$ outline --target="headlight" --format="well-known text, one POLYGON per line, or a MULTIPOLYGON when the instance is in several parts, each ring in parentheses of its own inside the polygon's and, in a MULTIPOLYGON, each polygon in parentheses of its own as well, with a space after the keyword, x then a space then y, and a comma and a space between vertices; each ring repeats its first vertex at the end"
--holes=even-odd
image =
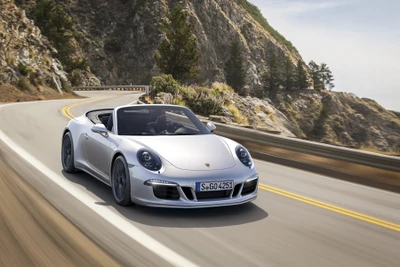
POLYGON ((249 152, 242 146, 237 146, 236 149, 236 154, 238 158, 245 166, 250 167, 252 166, 252 160, 251 160, 249 152))
POLYGON ((138 151, 137 156, 139 163, 145 168, 152 171, 156 171, 160 170, 162 165, 159 157, 153 153, 143 149, 138 151))

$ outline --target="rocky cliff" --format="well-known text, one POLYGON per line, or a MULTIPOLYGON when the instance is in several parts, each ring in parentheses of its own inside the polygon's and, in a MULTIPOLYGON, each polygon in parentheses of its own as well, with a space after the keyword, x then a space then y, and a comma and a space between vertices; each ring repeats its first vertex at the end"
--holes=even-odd
POLYGON ((340 92, 333 92, 325 91, 317 93, 310 90, 281 93, 271 97, 271 101, 275 107, 286 115, 288 119, 296 128, 294 132, 296 136, 315 141, 338 145, 358 148, 362 148, 368 150, 391 151, 396 153, 400 153, 400 119, 396 113, 385 109, 376 102, 370 99, 364 98, 360 98, 352 94, 340 92))
MULTIPOLYGON (((252 87, 260 85, 260 75, 266 71, 265 61, 269 51, 274 51, 282 55, 287 55, 295 62, 302 57, 290 46, 280 38, 276 38, 276 32, 270 27, 270 32, 253 18, 242 6, 235 1, 229 0, 184 0, 180 1, 172 0, 126 0, 82 1, 72 0, 67 2, 58 0, 57 4, 62 7, 73 17, 77 30, 84 36, 78 44, 87 58, 91 68, 103 84, 136 84, 149 83, 152 76, 159 74, 153 56, 162 37, 160 30, 160 24, 171 7, 178 2, 190 13, 190 20, 194 25, 200 54, 199 75, 193 82, 210 85, 216 81, 221 82, 225 80, 223 70, 229 47, 234 39, 239 39, 244 53, 248 75, 248 84, 252 87)), ((28 10, 36 1, 23 1, 22 6, 28 10)))
POLYGON ((13 1, 7 0, 2 0, 0 4, 0 80, 1 91, 0 101, 13 100, 17 100, 12 95, 21 95, 23 91, 39 94, 45 94, 49 91, 55 91, 51 88, 57 89, 60 93, 68 88, 68 80, 61 64, 54 56, 57 52, 50 44, 46 38, 42 36, 39 29, 26 16, 25 11, 14 5, 13 1), (9 99, 6 94, 11 96, 9 99))

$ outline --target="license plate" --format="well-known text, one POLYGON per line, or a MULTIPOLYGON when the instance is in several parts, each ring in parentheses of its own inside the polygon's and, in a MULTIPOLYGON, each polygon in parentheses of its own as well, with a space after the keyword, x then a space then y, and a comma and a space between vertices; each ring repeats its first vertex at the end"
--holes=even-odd
POLYGON ((229 190, 233 189, 233 181, 221 181, 217 182, 197 182, 196 185, 196 191, 200 192, 209 191, 214 191, 229 190))

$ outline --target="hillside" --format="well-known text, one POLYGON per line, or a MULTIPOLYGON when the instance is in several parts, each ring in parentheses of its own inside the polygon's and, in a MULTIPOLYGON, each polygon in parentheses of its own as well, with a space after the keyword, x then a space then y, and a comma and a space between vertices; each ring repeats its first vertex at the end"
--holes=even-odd
MULTIPOLYGON (((126 84, 133 83, 138 84, 149 83, 152 76, 159 74, 153 56, 162 37, 160 30, 160 25, 166 14, 174 4, 180 2, 190 14, 190 22, 194 24, 200 55, 199 76, 192 82, 211 85, 214 81, 225 82, 223 69, 230 44, 236 37, 240 40, 246 61, 246 68, 249 75, 248 84, 252 87, 260 85, 260 76, 267 71, 265 62, 269 51, 275 51, 279 54, 289 56, 295 63, 301 57, 291 44, 265 22, 256 22, 257 17, 250 14, 242 3, 247 1, 215 0, 186 0, 182 1, 152 0, 122 0, 82 1, 72 0, 67 2, 63 1, 54 1, 73 18, 76 29, 80 36, 76 43, 77 49, 82 51, 88 62, 90 67, 103 84, 126 84)), ((37 1, 26 1, 20 0, 22 7, 29 11, 37 1)))
POLYGON ((55 49, 51 46, 47 39, 41 35, 40 30, 26 17, 25 12, 14 5, 12 1, 5 0, 0 3, 0 86, 1 91, 0 98, 0 102, 23 100, 29 100, 58 97, 62 92, 68 90, 68 80, 61 64, 58 60, 53 57, 56 53, 55 49))
MULTIPOLYGON (((337 93, 324 90, 291 90, 280 87, 273 91, 266 91, 263 99, 252 97, 242 97, 229 90, 225 90, 222 97, 218 84, 226 82, 224 67, 233 40, 238 40, 243 55, 248 87, 252 96, 257 95, 264 87, 262 77, 271 70, 267 63, 272 53, 280 60, 286 57, 293 66, 302 59, 294 45, 272 27, 255 6, 244 0, 106 0, 102 1, 18 0, 16 7, 11 0, 1 1, 0 26, 1 31, 0 76, 2 95, 12 95, 0 102, 20 100, 20 94, 30 95, 32 99, 40 99, 45 92, 68 91, 71 85, 110 84, 149 84, 153 77, 161 73, 154 60, 154 53, 163 37, 160 27, 168 12, 178 2, 189 14, 189 22, 193 25, 200 57, 197 77, 191 81, 185 101, 178 95, 160 95, 170 102, 187 105, 200 111, 203 105, 217 104, 222 106, 205 114, 218 121, 243 124, 270 132, 333 144, 374 150, 399 152, 400 148, 399 114, 385 109, 372 100, 359 98, 345 93, 337 93)), ((305 76, 311 77, 311 69, 305 67, 305 76)))

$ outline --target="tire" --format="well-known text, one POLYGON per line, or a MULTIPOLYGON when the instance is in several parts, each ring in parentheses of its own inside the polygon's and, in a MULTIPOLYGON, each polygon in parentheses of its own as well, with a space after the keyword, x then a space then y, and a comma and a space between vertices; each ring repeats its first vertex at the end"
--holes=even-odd
POLYGON ((62 165, 63 169, 66 173, 72 173, 76 172, 76 170, 74 164, 74 151, 73 146, 72 137, 70 132, 66 132, 63 137, 62 141, 61 158, 62 165))
POLYGON ((117 204, 123 206, 128 206, 133 204, 131 200, 130 176, 128 167, 125 158, 122 156, 118 156, 114 161, 112 169, 111 181, 112 185, 112 190, 114 198, 117 204))

